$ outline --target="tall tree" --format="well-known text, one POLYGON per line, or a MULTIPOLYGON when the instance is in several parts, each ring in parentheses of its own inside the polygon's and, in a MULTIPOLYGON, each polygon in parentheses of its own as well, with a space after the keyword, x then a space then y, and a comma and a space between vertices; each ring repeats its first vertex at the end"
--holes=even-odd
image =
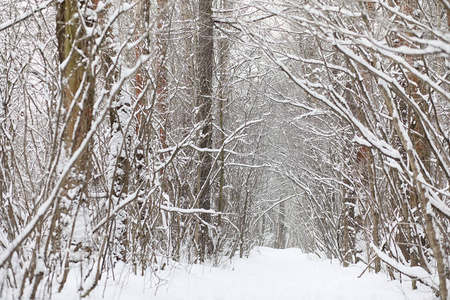
MULTIPOLYGON (((198 41, 196 57, 197 62, 198 86, 196 105, 196 121, 200 126, 199 146, 201 149, 199 153, 199 162, 197 174, 196 194, 199 207, 206 210, 211 209, 211 191, 210 174, 212 166, 212 158, 206 149, 212 149, 212 129, 213 75, 214 51, 212 4, 212 0, 199 0, 198 5, 198 11, 199 15, 198 20, 198 41)), ((208 224, 211 220, 210 215, 204 212, 201 217, 202 221, 199 226, 199 240, 200 244, 199 255, 200 260, 203 261, 208 255, 212 253, 212 243, 209 231, 208 224)))
MULTIPOLYGON (((59 62, 61 67, 61 84, 64 88, 61 95, 62 107, 64 111, 64 121, 62 155, 61 168, 64 168, 68 159, 75 155, 84 142, 93 120, 93 110, 95 95, 95 79, 92 54, 94 37, 88 31, 94 26, 90 12, 96 9, 98 1, 80 2, 76 0, 68 0, 57 4, 56 36, 58 43, 59 62)), ((52 251, 56 253, 62 251, 61 247, 67 247, 66 257, 62 260, 64 264, 63 279, 60 286, 61 291, 67 278, 70 249, 74 245, 84 242, 77 240, 73 233, 77 230, 78 225, 77 215, 83 202, 88 196, 87 189, 91 176, 89 169, 91 165, 91 140, 82 150, 81 154, 77 157, 67 178, 61 194, 62 198, 56 204, 54 219, 51 230, 55 232, 55 238, 52 251), (63 241, 68 241, 63 246, 63 241)))
POLYGON ((158 0, 158 12, 157 31, 156 38, 157 50, 156 57, 157 55, 156 64, 156 110, 158 114, 157 129, 159 133, 160 141, 162 148, 167 148, 166 133, 167 114, 168 80, 167 60, 169 37, 169 25, 170 27, 168 0, 158 0))
MULTIPOLYGON (((225 140, 224 113, 225 108, 229 95, 229 88, 228 84, 229 76, 229 66, 230 44, 229 38, 226 34, 222 33, 223 35, 218 42, 218 50, 219 54, 218 63, 219 73, 220 71, 219 80, 219 84, 218 88, 219 92, 218 99, 219 106, 218 110, 219 116, 219 130, 221 149, 219 160, 219 185, 217 209, 220 213, 224 211, 225 203, 224 187, 225 183, 225 153, 223 148, 225 140)), ((232 7, 232 3, 227 0, 223 0, 220 2, 224 17, 229 15, 229 11, 232 7)), ((218 225, 220 226, 222 222, 222 217, 221 213, 218 217, 218 225)))

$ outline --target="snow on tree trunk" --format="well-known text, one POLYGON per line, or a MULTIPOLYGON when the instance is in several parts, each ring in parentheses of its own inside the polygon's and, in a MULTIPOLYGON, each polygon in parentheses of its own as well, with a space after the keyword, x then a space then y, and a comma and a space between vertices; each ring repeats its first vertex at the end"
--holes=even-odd
MULTIPOLYGON (((212 4, 212 0, 199 0, 198 5, 199 14, 197 54, 198 93, 196 103, 196 122, 201 125, 198 146, 202 149, 199 153, 199 162, 197 174, 196 194, 198 199, 198 206, 203 209, 209 210, 211 206, 211 185, 209 176, 212 166, 212 156, 205 150, 212 148, 212 106, 213 98, 212 87, 213 65, 214 52, 213 33, 212 4)), ((209 214, 201 214, 202 221, 199 225, 199 257, 202 262, 212 253, 213 247, 207 223, 211 223, 211 218, 209 214)))

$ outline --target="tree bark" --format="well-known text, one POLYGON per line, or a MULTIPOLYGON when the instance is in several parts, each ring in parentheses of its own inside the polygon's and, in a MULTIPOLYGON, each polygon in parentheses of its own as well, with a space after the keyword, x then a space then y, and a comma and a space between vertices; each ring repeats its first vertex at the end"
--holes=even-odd
MULTIPOLYGON (((196 117, 196 122, 201 125, 199 147, 203 149, 210 149, 212 146, 212 119, 211 115, 212 103, 212 87, 213 61, 214 55, 212 7, 212 0, 199 0, 198 6, 199 16, 199 33, 197 49, 197 72, 199 81, 199 87, 196 105, 198 111, 196 117)), ((196 191, 199 207, 204 209, 209 210, 211 206, 211 185, 209 181, 209 174, 212 167, 212 159, 208 152, 203 151, 199 151, 199 164, 197 174, 198 177, 197 182, 196 191)), ((209 235, 208 227, 202 222, 200 225, 200 260, 202 261, 213 252, 211 238, 209 235)), ((208 223, 212 220, 209 214, 202 214, 201 216, 204 222, 208 223)))
MULTIPOLYGON (((91 65, 92 60, 91 51, 93 36, 87 36, 81 25, 80 18, 84 18, 86 26, 92 27, 92 21, 89 16, 80 15, 88 9, 95 10, 98 1, 94 0, 88 3, 75 0, 67 0, 57 3, 56 28, 56 34, 58 45, 59 60, 61 68, 61 84, 64 88, 61 95, 62 106, 64 110, 65 121, 63 135, 63 149, 65 157, 62 162, 62 169, 67 159, 73 155, 80 147, 89 132, 93 118, 93 109, 95 94, 95 79, 91 65)), ((53 218, 59 223, 52 222, 51 231, 55 234, 49 234, 52 238, 53 252, 56 253, 60 252, 63 244, 67 247, 71 247, 76 224, 76 218, 92 174, 89 170, 91 156, 89 143, 73 165, 61 192, 61 201, 58 201, 53 218)), ((63 289, 69 270, 65 264, 62 279, 60 283, 59 290, 63 289)), ((67 262, 71 251, 67 251, 63 260, 67 262)), ((40 280, 39 275, 35 280, 40 280)))
POLYGON ((157 57, 156 80, 156 108, 158 115, 158 129, 160 141, 162 148, 167 148, 166 135, 167 108, 168 78, 168 72, 166 64, 167 53, 168 49, 169 29, 168 0, 157 0, 158 8, 158 12, 157 35, 156 39, 157 47, 157 57))
MULTIPOLYGON (((93 115, 93 108, 95 89, 95 83, 94 76, 88 66, 90 58, 90 39, 83 36, 85 34, 79 25, 79 18, 75 16, 79 13, 78 8, 78 0, 66 0, 58 3, 57 20, 57 34, 59 61, 65 67, 61 70, 64 89, 62 96, 62 101, 63 107, 66 113, 66 126, 63 139, 66 155, 69 157, 79 148, 91 126, 93 115)), ((85 151, 74 166, 74 173, 83 173, 87 168, 89 161, 89 151, 85 151)), ((79 184, 81 182, 71 182, 69 187, 79 184)), ((85 177, 82 181, 87 181, 85 177)))
MULTIPOLYGON (((223 212, 225 207, 226 201, 224 193, 225 177, 225 153, 223 148, 225 140, 224 113, 224 105, 227 101, 229 96, 228 87, 228 82, 229 78, 228 73, 228 65, 230 50, 230 43, 228 37, 222 37, 219 42, 218 49, 219 47, 219 65, 220 69, 219 92, 219 109, 220 145, 222 149, 219 156, 219 188, 218 203, 217 207, 219 212, 223 212)), ((225 10, 225 16, 227 11, 231 9, 232 3, 228 0, 221 0, 221 8, 225 10)), ((222 220, 222 215, 219 213, 218 220, 218 225, 221 226, 222 220)))

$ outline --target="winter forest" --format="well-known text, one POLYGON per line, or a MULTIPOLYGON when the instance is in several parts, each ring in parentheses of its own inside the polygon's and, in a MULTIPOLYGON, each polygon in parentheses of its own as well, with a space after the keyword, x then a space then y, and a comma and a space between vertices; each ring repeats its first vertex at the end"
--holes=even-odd
POLYGON ((78 270, 77 285, 81 298, 89 295, 101 278, 119 262, 132 267, 134 274, 157 273, 177 262, 218 265, 234 257, 246 257, 253 247, 299 248, 304 252, 338 260, 345 267, 361 262, 367 266, 367 273, 385 272, 391 279, 409 278, 413 288, 425 286, 439 299, 450 299, 450 2, 446 0, 34 0, 28 1, 0 0, 0 299, 48 299, 65 288, 70 273, 78 270))

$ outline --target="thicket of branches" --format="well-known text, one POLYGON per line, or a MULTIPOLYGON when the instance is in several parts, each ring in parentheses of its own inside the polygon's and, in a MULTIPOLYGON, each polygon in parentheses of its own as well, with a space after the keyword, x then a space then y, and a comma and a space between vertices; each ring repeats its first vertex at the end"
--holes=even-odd
POLYGON ((192 1, 153 0, 123 1, 1 1, 0 32, 0 297, 40 299, 62 290, 71 271, 77 273, 81 297, 89 294, 101 278, 120 261, 133 266, 136 273, 157 272, 177 261, 219 264, 236 255, 244 257, 253 246, 295 247, 342 261, 344 266, 361 261, 371 270, 388 272, 393 279, 403 275, 428 286, 442 299, 447 299, 450 276, 450 97, 449 89, 450 5, 446 0, 350 1, 341 0, 313 1, 204 0, 192 1))

